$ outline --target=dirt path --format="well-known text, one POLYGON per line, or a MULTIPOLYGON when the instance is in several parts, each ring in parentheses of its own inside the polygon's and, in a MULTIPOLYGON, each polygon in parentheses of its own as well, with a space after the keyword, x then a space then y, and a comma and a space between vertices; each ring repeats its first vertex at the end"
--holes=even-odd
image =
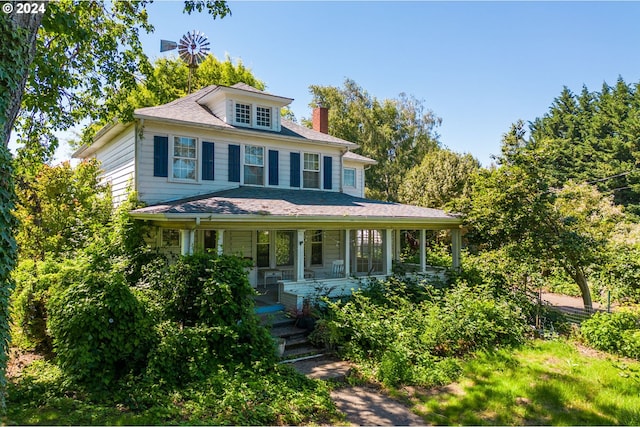
POLYGON ((368 387, 359 386, 355 387, 347 387, 335 390, 331 392, 331 396, 339 409, 343 412, 350 423, 361 426, 410 426, 425 425, 424 421, 403 404, 387 396, 378 389, 368 387))
MULTIPOLYGON (((551 293, 547 293, 543 292, 541 295, 541 299, 546 302, 554 306, 559 307, 567 307, 577 309, 584 309, 584 305, 583 301, 581 297, 575 297, 564 295, 551 293)), ((607 310, 607 305, 598 303, 595 300, 592 304, 594 309, 607 310)), ((611 309, 615 308, 615 304, 612 304, 611 309)))

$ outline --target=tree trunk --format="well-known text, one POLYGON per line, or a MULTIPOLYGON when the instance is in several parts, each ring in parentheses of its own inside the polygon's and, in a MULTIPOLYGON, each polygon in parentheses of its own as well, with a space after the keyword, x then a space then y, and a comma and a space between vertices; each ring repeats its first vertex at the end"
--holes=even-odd
POLYGON ((580 289, 582 296, 585 310, 589 312, 593 312, 593 306, 589 288, 588 285, 587 280, 582 269, 578 267, 575 274, 574 279, 578 285, 580 289))
MULTIPOLYGON (((4 72, 4 78, 0 79, 0 86, 6 89, 0 97, 0 141, 6 146, 9 141, 11 130, 19 112, 30 66, 35 56, 37 33, 42 21, 44 13, 24 13, 18 14, 15 8, 10 14, 2 13, 0 17, 0 30, 2 34, 0 45, 0 67, 4 72)), ((3 5, 10 5, 13 3, 9 2, 3 5)))
POLYGON ((9 301, 13 286, 11 274, 17 259, 17 251, 14 233, 17 221, 13 215, 13 210, 15 203, 15 194, 11 153, 8 148, 11 130, 19 112, 29 70, 35 54, 37 33, 42 21, 43 13, 34 13, 18 14, 16 9, 7 14, 7 8, 16 4, 12 2, 5 2, 0 17, 0 74, 0 134, 0 413, 4 414, 6 410, 5 396, 6 392, 6 371, 9 353, 10 334, 9 301))

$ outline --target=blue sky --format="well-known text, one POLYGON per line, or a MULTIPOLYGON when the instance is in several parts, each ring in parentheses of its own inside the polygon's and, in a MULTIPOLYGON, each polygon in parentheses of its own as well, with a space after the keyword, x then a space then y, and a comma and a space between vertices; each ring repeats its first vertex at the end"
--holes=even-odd
POLYGON ((438 131, 442 144, 456 151, 471 153, 486 166, 490 163, 490 155, 499 153, 502 134, 518 119, 531 120, 544 114, 564 86, 578 93, 584 84, 591 90, 600 90, 604 82, 613 85, 620 75, 628 83, 640 83, 640 2, 446 2, 412 1, 406 2, 358 1, 354 2, 230 1, 232 16, 213 21, 208 15, 181 15, 181 1, 156 2, 149 7, 150 21, 156 28, 155 34, 143 37, 144 49, 151 58, 160 56, 160 39, 176 40, 189 30, 202 30, 210 40, 213 54, 221 60, 227 54, 234 60, 240 60, 266 83, 268 92, 293 98, 292 109, 298 118, 309 117, 310 84, 341 86, 346 78, 352 79, 378 99, 395 98, 402 92, 415 96, 444 121, 438 131))
POLYGON ((232 15, 214 22, 206 13, 191 15, 182 14, 183 1, 157 1, 149 6, 149 19, 156 29, 153 34, 141 36, 145 51, 152 59, 170 53, 159 53, 160 39, 177 40, 190 29, 204 32, 211 43, 212 53, 221 60, 228 54, 234 61, 240 60, 259 78, 265 82, 269 92, 295 99, 291 106, 298 119, 311 116, 309 85, 341 86, 346 78, 352 79, 378 99, 395 98, 402 92, 414 96, 444 121, 437 130, 443 145, 459 152, 470 152, 486 166, 491 163, 490 155, 499 153, 502 134, 518 119, 529 121, 545 113, 564 86, 578 93, 584 84, 591 90, 599 90, 604 82, 614 84, 620 75, 628 83, 640 83, 640 2, 460 2, 304 1, 230 1, 232 15))

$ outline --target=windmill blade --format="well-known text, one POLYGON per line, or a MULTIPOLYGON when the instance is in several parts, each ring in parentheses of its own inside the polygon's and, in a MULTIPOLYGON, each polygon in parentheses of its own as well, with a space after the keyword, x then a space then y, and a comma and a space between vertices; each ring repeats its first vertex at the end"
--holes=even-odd
POLYGON ((210 49, 210 44, 204 34, 200 31, 192 30, 182 36, 177 46, 180 58, 190 66, 195 68, 198 65, 205 59, 210 49))

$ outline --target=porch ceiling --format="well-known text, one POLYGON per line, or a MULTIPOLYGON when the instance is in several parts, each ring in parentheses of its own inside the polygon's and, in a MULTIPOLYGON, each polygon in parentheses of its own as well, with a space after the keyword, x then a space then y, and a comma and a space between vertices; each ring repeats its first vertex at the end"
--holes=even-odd
POLYGON ((301 227, 323 224, 336 227, 357 224, 363 226, 379 226, 391 228, 405 228, 409 225, 431 228, 458 228, 462 222, 460 217, 446 213, 440 210, 360 198, 337 192, 306 190, 298 190, 243 186, 238 188, 150 206, 131 211, 132 217, 160 222, 189 222, 197 219, 198 223, 213 221, 217 226, 221 223, 236 224, 241 223, 246 226, 252 223, 263 226, 269 223, 280 226, 287 224, 301 227))

